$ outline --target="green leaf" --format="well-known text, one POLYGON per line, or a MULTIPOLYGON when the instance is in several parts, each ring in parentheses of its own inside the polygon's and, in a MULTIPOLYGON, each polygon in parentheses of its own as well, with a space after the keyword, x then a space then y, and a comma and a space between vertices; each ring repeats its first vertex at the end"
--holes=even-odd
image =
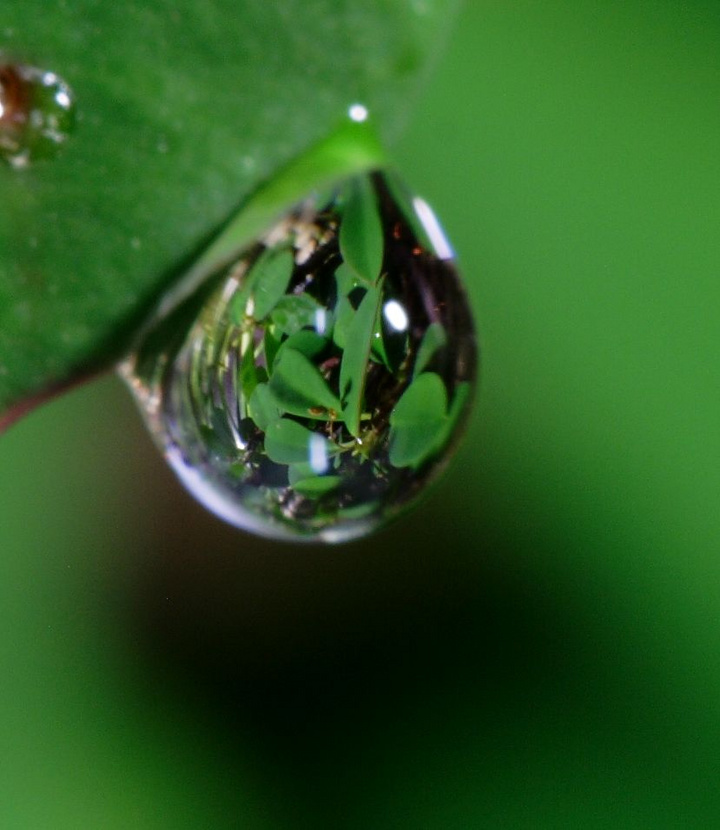
POLYGON ((79 116, 76 129, 56 159, 41 161, 21 171, 0 165, 0 412, 20 400, 117 361, 133 340, 139 327, 163 294, 189 272, 186 292, 270 225, 280 213, 306 193, 382 163, 383 155, 367 124, 342 124, 350 102, 362 100, 387 138, 406 120, 410 100, 450 24, 456 0, 431 0, 420 7, 412 0, 359 4, 354 0, 285 0, 281 4, 255 0, 177 0, 170 6, 160 0, 129 0, 121 4, 81 0, 58 4, 39 0, 7 0, 3 3, 0 51, 62 75, 75 92, 79 116), (198 261, 197 256, 224 226, 228 228, 198 261))
POLYGON ((248 402, 248 415, 261 430, 265 431, 270 423, 276 420, 281 416, 282 412, 267 383, 260 383, 255 388, 248 402))
POLYGON ((278 352, 278 360, 286 349, 294 350, 300 353, 309 359, 315 358, 323 352, 327 347, 329 341, 315 332, 307 329, 303 329, 288 337, 282 344, 278 352))
POLYGON ((347 428, 353 436, 358 437, 363 403, 367 369, 378 310, 382 297, 382 285, 369 287, 362 300, 348 329, 346 346, 341 363, 340 380, 340 394, 344 404, 343 411, 347 428))
POLYGON ((472 387, 470 383, 465 382, 457 385, 454 392, 444 426, 437 439, 437 451, 442 450, 453 438, 458 429, 462 427, 461 421, 466 414, 469 406, 472 395, 472 387))
POLYGON ((416 377, 422 373, 439 349, 443 348, 447 342, 447 336, 444 327, 439 323, 435 322, 430 324, 424 335, 419 348, 413 370, 413 376, 416 377))
POLYGON ((364 518, 381 509, 381 504, 378 502, 366 502, 349 507, 340 509, 337 514, 346 519, 359 519, 364 518))
POLYGON ((268 374, 271 373, 276 355, 279 350, 281 344, 279 336, 276 336, 276 332, 271 327, 266 329, 263 339, 263 346, 268 374))
POLYGON ((287 413, 303 417, 327 419, 329 411, 338 415, 341 410, 340 402, 330 389, 317 367, 300 352, 293 349, 282 349, 282 354, 276 360, 269 386, 278 405, 287 413))
POLYGON ((260 380, 258 373, 258 368, 255 361, 254 350, 251 345, 246 348, 240 365, 239 372, 240 387, 245 400, 249 400, 260 380))
POLYGON ((298 295, 284 296, 277 303, 271 315, 273 322, 279 331, 290 335, 306 327, 314 327, 317 319, 317 314, 325 309, 309 294, 300 294, 298 295))
POLYGON ((344 261, 360 279, 369 285, 373 285, 379 278, 382 266, 384 246, 383 229, 376 195, 370 179, 366 176, 355 178, 348 183, 346 191, 346 201, 342 210, 339 238, 340 251, 344 261))
POLYGON ((356 295, 362 297, 366 288, 360 288, 361 282, 355 273, 345 262, 336 269, 335 278, 337 289, 337 300, 334 311, 334 318, 333 339, 340 349, 344 349, 347 342, 347 332, 353 320, 359 301, 356 295))
POLYGON ((253 318, 259 321, 263 320, 275 307, 288 288, 294 267, 294 257, 290 250, 275 251, 267 250, 253 268, 253 295, 254 303, 253 318))
POLYGON ((327 438, 311 431, 294 421, 283 418, 270 423, 266 431, 264 444, 266 453, 271 460, 279 464, 291 464, 301 462, 308 463, 314 453, 322 454, 327 443, 327 438))
POLYGON ((330 475, 328 476, 315 476, 304 478, 292 483, 293 489, 307 496, 321 496, 336 489, 342 482, 342 477, 330 475))
POLYGON ((316 476, 317 474, 308 461, 299 462, 291 464, 288 468, 288 479, 291 486, 299 481, 316 476))
POLYGON ((447 423, 447 395, 444 383, 438 374, 427 372, 416 378, 404 392, 390 416, 389 460, 395 467, 417 467, 435 453, 447 423))
POLYGON ((230 301, 229 312, 234 322, 240 326, 247 317, 261 322, 273 309, 288 288, 294 266, 294 257, 289 249, 280 250, 266 249, 246 273, 240 288, 230 301))
POLYGON ((335 321, 333 329, 333 339, 336 345, 341 349, 345 349, 348 342, 348 333, 355 317, 356 313, 356 309, 346 295, 339 298, 335 310, 335 321))
POLYGON ((337 268, 334 275, 337 287, 338 297, 349 295, 357 287, 363 283, 358 277, 355 272, 347 263, 343 262, 337 268))

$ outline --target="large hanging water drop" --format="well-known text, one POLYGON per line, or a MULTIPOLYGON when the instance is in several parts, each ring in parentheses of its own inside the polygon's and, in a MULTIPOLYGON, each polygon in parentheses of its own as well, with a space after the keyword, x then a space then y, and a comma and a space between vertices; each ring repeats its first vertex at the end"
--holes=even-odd
POLYGON ((53 72, 24 64, 2 63, 0 58, 0 156, 16 168, 24 168, 34 159, 52 157, 65 141, 74 126, 75 118, 74 98, 69 85, 53 72))
POLYGON ((213 512, 239 527, 267 536, 295 540, 338 542, 358 537, 385 523, 413 503, 446 463, 468 413, 476 371, 476 346, 471 314, 447 244, 428 205, 405 191, 394 177, 377 173, 350 180, 330 194, 313 196, 294 209, 168 317, 158 320, 122 371, 136 393, 154 437, 185 486, 213 512))

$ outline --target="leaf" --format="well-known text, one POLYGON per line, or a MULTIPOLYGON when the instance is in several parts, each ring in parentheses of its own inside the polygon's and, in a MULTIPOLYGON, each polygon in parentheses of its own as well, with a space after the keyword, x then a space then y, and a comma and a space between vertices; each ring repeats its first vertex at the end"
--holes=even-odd
POLYGON ((338 348, 345 350, 348 340, 348 332, 356 314, 356 310, 352 305, 348 297, 344 296, 339 298, 335 310, 336 317, 333 332, 333 339, 338 348))
POLYGON ((266 365, 268 373, 271 373, 276 355, 279 350, 281 344, 279 336, 277 336, 272 327, 266 329, 263 339, 263 345, 266 365))
POLYGON ((278 405, 287 413, 304 417, 327 418, 330 411, 339 414, 341 410, 340 402, 330 389, 317 367, 300 352, 290 348, 282 350, 282 355, 276 359, 274 369, 269 386, 278 405))
POLYGON ((258 373, 258 368, 255 361, 254 349, 250 344, 246 349, 243 355, 239 370, 240 387, 243 395, 246 401, 251 397, 260 380, 258 373))
POLYGON ((365 292, 365 287, 360 287, 361 282, 354 272, 346 263, 342 263, 335 271, 335 278, 337 290, 337 300, 334 311, 334 318, 333 339, 340 349, 344 349, 347 342, 347 333, 352 322, 357 308, 365 292))
POLYGON ((406 120, 410 101, 452 18, 456 0, 433 0, 420 6, 411 0, 359 4, 354 0, 284 0, 283 4, 254 0, 178 0, 170 5, 160 0, 132 0, 119 4, 82 0, 54 4, 41 0, 4 0, 2 14, 2 52, 61 74, 75 92, 80 119, 58 157, 19 171, 0 165, 0 412, 16 402, 115 362, 127 349, 150 310, 242 206, 241 215, 190 271, 195 284, 264 229, 289 205, 310 191, 381 163, 383 155, 367 124, 338 128, 350 102, 361 98, 387 137, 406 120))
POLYGON ((288 288, 294 267, 294 258, 291 250, 276 251, 268 250, 261 257, 252 269, 253 275, 253 295, 254 303, 253 316, 255 320, 261 321, 273 310, 288 288))
POLYGON ((444 433, 447 421, 447 395, 444 383, 438 374, 427 372, 416 378, 404 392, 390 416, 389 459, 392 465, 398 467, 418 467, 437 450, 439 440, 444 433))
POLYGON ((327 347, 329 341, 315 332, 310 330, 303 329, 288 337, 282 344, 278 352, 278 360, 281 356, 285 349, 291 349, 297 351, 309 359, 315 358, 323 352, 327 347))
POLYGON ((298 481, 309 478, 314 477, 316 474, 309 462, 305 461, 291 464, 288 468, 288 479, 291 486, 295 484, 298 481))
POLYGON ((293 489, 307 496, 320 496, 337 489, 342 482, 342 477, 330 475, 328 476, 315 476, 304 478, 292 483, 293 489))
POLYGON ((338 510, 338 515, 346 519, 354 520, 364 518, 383 508, 379 502, 366 502, 364 503, 358 504, 338 510))
POLYGON ((284 296, 276 305, 272 314, 272 321, 280 331, 286 334, 292 334, 305 327, 314 327, 319 313, 324 312, 324 308, 311 296, 307 294, 284 296))
POLYGON ((364 283, 372 286, 378 280, 382 267, 384 247, 383 230, 377 199, 371 180, 366 176, 355 178, 348 183, 346 201, 342 213, 339 236, 340 251, 344 261, 364 283))
POLYGON ((375 322, 382 296, 382 286, 373 286, 368 289, 355 314, 347 333, 347 341, 341 364, 340 379, 340 394, 344 404, 343 411, 347 428, 353 436, 358 438, 368 363, 375 326, 375 322))
POLYGON ((433 358, 439 349, 443 348, 447 342, 447 336, 444 328, 440 323, 434 322, 429 325, 424 335, 419 348, 413 370, 413 376, 416 377, 422 373, 433 358))
POLYGON ((282 412, 267 383, 261 383, 256 386, 248 402, 248 414, 260 430, 265 431, 269 424, 276 420, 281 416, 282 412))
POLYGON ((244 275, 239 289, 230 301, 229 312, 236 325, 241 325, 247 316, 260 322, 270 313, 287 289, 291 278, 294 266, 294 257, 289 249, 278 250, 274 249, 265 249, 244 275))
POLYGON ((444 426, 437 439, 437 451, 441 450, 462 431, 462 421, 468 410, 472 394, 472 384, 465 382, 457 385, 455 389, 444 426))
POLYGON ((309 463, 314 467, 321 467, 319 463, 313 464, 313 459, 322 458, 327 458, 327 438, 311 431, 294 421, 283 418, 270 423, 266 431, 264 444, 266 452, 271 461, 280 464, 292 464, 302 462, 309 463))
POLYGON ((334 275, 337 287, 338 297, 343 296, 347 296, 363 282, 358 278, 355 272, 347 263, 343 262, 336 269, 334 275))

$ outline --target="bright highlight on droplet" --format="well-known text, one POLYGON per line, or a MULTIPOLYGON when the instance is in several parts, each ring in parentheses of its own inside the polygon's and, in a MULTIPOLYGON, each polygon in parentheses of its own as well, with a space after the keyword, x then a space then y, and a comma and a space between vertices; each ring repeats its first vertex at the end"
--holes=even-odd
POLYGON ((369 533, 411 506, 445 466, 468 414, 476 367, 474 328, 466 298, 453 264, 434 250, 416 214, 416 203, 393 178, 377 173, 346 181, 331 197, 316 197, 298 205, 171 314, 157 318, 137 352, 120 369, 139 401, 154 437, 183 484, 216 515, 250 532, 291 541, 342 542, 369 533))
POLYGON ((397 332, 405 332, 409 324, 407 313, 401 304, 395 300, 391 300, 383 306, 383 313, 387 322, 397 332))
POLYGON ((56 103, 62 108, 66 110, 70 108, 71 104, 71 100, 69 95, 66 91, 62 90, 57 93, 55 99, 56 103))
POLYGON ((313 433, 309 439, 309 462, 312 470, 316 475, 321 475, 327 472, 329 465, 326 439, 321 434, 313 433))
POLYGON ((350 118, 355 122, 360 123, 365 122, 369 116, 369 111, 364 105, 357 103, 350 106, 348 113, 350 118))
POLYGON ((454 259, 454 253, 444 233, 434 212, 427 203, 420 197, 413 198, 413 206, 435 250, 436 255, 441 259, 446 260, 454 259))
POLYGON ((315 312, 315 318, 314 323, 315 331, 320 335, 324 335, 327 330, 327 319, 328 317, 326 309, 322 308, 318 308, 315 312))

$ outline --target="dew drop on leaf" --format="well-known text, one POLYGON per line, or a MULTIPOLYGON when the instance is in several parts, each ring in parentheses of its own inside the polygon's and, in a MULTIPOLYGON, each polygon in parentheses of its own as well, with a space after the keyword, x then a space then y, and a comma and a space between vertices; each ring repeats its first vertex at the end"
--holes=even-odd
POLYGON ((477 364, 474 328, 465 293, 435 217, 427 228, 428 205, 404 191, 396 178, 377 172, 340 184, 332 194, 303 201, 174 309, 151 323, 137 351, 119 367, 137 398, 153 436, 184 485, 207 507, 236 526, 265 536, 298 541, 342 542, 359 537, 385 524, 415 502, 446 464, 468 415, 477 364))
POLYGON ((0 156, 14 168, 21 169, 38 159, 53 157, 70 134, 75 124, 75 107, 74 96, 68 84, 54 72, 23 64, 4 63, 0 55, 0 156))

